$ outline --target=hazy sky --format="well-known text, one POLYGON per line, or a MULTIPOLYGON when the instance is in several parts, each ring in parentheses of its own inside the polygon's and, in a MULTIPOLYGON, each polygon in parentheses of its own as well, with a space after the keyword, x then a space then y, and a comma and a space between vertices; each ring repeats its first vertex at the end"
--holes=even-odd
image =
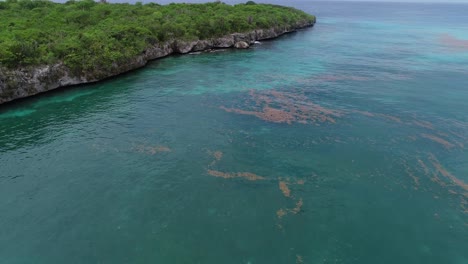
MULTIPOLYGON (((458 3, 468 3, 468 0, 293 0, 291 1, 298 2, 311 2, 318 1, 322 2, 331 1, 357 1, 380 2, 418 2, 425 3, 423 2, 440 3, 447 3, 451 2, 458 3)), ((211 2, 215 0, 147 0, 142 2, 157 2, 161 3, 170 2, 187 2, 185 3, 194 2, 211 2)), ((286 0, 253 0, 260 3, 282 2, 283 3, 288 1, 286 0)), ((226 2, 244 2, 248 0, 242 1, 244 0, 231 0, 225 1, 221 0, 221 1, 226 2)), ((136 2, 138 0, 132 0, 136 2)), ((468 8, 467 10, 467 15, 468 13, 468 8)), ((126 2, 125 0, 122 1, 126 2)), ((131 0, 129 1, 132 2, 131 0)))
MULTIPOLYGON (((416 2, 427 3, 450 3, 448 2, 455 3, 468 3, 468 0, 410 0, 412 1, 404 0, 358 0, 364 2, 364 1, 373 2, 400 2, 407 3, 412 2, 412 3, 416 2)), ((338 0, 341 1, 356 1, 354 0, 338 0)), ((296 0, 299 1, 308 1, 306 0, 296 0)), ((467 12, 468 14, 468 9, 467 12)))
MULTIPOLYGON (((468 0, 290 0, 292 2, 330 2, 343 1, 350 2, 354 1, 367 2, 396 2, 411 3, 409 2, 418 3, 467 3, 468 5, 468 0)), ((150 2, 154 2, 162 4, 167 4, 172 2, 198 3, 209 2, 213 2, 216 0, 107 0, 108 2, 115 3, 120 2, 133 3, 139 1, 145 3, 150 2)), ((290 1, 288 0, 254 0, 255 2, 264 3, 279 3, 284 5, 286 3, 290 1)), ((249 0, 220 0, 223 2, 231 4, 234 3, 243 3, 249 0)), ((67 0, 54 0, 60 2, 64 2, 67 0)), ((467 15, 468 13, 468 6, 467 8, 467 15)))
MULTIPOLYGON (((444 3, 453 2, 468 3, 468 0, 334 0, 337 1, 359 1, 378 2, 433 2, 444 3)), ((310 0, 293 0, 296 1, 312 1, 310 0)), ((326 2, 323 0, 318 0, 324 2, 326 2)), ((333 0, 327 0, 330 1, 335 1, 333 0)), ((267 1, 269 0, 264 0, 267 1)))

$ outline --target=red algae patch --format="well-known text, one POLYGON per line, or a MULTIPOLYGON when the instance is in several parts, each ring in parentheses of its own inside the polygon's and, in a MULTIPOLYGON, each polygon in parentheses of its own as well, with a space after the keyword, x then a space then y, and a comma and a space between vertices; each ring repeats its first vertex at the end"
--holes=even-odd
POLYGON ((294 214, 299 214, 297 213, 301 212, 303 204, 303 201, 301 197, 297 202, 295 207, 290 211, 294 214))
POLYGON ((276 214, 278 218, 279 219, 280 219, 288 213, 283 209, 282 208, 280 209, 276 212, 276 214))
POLYGON ((406 172, 413 180, 415 185, 414 189, 415 187, 416 191, 418 189, 420 184, 419 179, 418 177, 413 174, 413 172, 412 172, 407 164, 404 164, 406 172))
POLYGON ((442 145, 446 148, 449 149, 454 147, 455 145, 451 143, 444 139, 434 135, 426 134, 421 134, 422 137, 430 140, 434 142, 438 143, 442 145))
MULTIPOLYGON (((468 213, 467 202, 465 199, 465 198, 462 197, 460 202, 460 206, 462 209, 464 213, 468 213)), ((463 195, 466 197, 468 197, 468 194, 466 193, 463 195)))
POLYGON ((359 114, 370 117, 378 117, 386 119, 390 121, 397 122, 395 123, 403 124, 403 121, 398 117, 392 116, 392 115, 377 113, 373 113, 366 111, 356 110, 352 110, 351 112, 359 114))
POLYGON ((300 179, 296 181, 296 184, 300 185, 304 185, 305 184, 305 180, 301 179, 300 179))
POLYGON ((217 161, 221 160, 223 155, 224 154, 220 151, 215 151, 213 154, 213 155, 217 161))
POLYGON ((389 115, 383 114, 379 114, 380 116, 392 121, 393 121, 397 123, 402 123, 401 119, 397 117, 389 115))
POLYGON ((299 93, 284 92, 273 90, 260 92, 250 91, 247 101, 248 109, 230 108, 222 106, 221 108, 227 112, 253 116, 265 121, 276 123, 285 123, 289 124, 296 123, 301 123, 305 124, 310 123, 325 122, 336 123, 335 117, 341 117, 343 113, 340 111, 329 109, 312 102, 304 95, 299 93), (253 102, 253 104, 248 104, 249 102, 253 102))
POLYGON ((372 113, 367 111, 353 110, 352 112, 366 116, 370 117, 374 117, 376 115, 372 113))
POLYGON ((239 177, 244 178, 249 180, 251 181, 264 180, 265 178, 261 176, 248 172, 240 172, 236 174, 238 178, 239 177))
MULTIPOLYGON (((444 168, 437 158, 431 153, 429 153, 428 162, 432 165, 430 169, 426 165, 422 160, 418 159, 418 162, 425 172, 426 176, 427 174, 433 182, 436 183, 442 187, 447 188, 447 192, 451 195, 455 195, 459 196, 462 202, 460 204, 461 211, 464 213, 468 213, 466 206, 466 202, 465 197, 468 197, 468 184, 461 180, 444 168), (463 190, 457 191, 453 190, 456 186, 463 190), (432 171, 432 175, 428 174, 432 171)), ((434 196, 434 198, 438 199, 438 196, 434 196)))
POLYGON ((420 159, 417 160, 420 166, 424 171, 426 175, 429 174, 429 169, 425 163, 420 159))
POLYGON ((216 177, 225 178, 225 179, 234 178, 236 177, 235 174, 227 173, 219 171, 213 170, 209 170, 207 171, 209 175, 216 177))
POLYGON ((464 183, 464 182, 453 175, 442 166, 435 156, 431 154, 429 158, 430 158, 430 161, 435 168, 437 172, 448 179, 454 183, 458 186, 462 188, 466 191, 468 191, 468 184, 464 183))
POLYGON ((419 120, 415 121, 413 121, 413 124, 420 127, 424 128, 431 129, 431 130, 435 128, 433 126, 430 122, 419 120))
POLYGON ((247 111, 239 109, 234 109, 222 107, 220 108, 226 111, 226 112, 230 112, 239 114, 255 116, 256 117, 263 120, 272 122, 277 123, 286 123, 291 124, 294 120, 295 122, 295 117, 290 113, 282 110, 269 107, 264 107, 262 111, 261 112, 251 111, 247 111))
POLYGON ((278 109, 267 106, 263 108, 263 112, 259 113, 258 117, 263 120, 279 123, 286 123, 291 124, 294 120, 295 122, 295 117, 293 113, 278 109))
POLYGON ((290 197, 290 190, 287 183, 283 181, 279 181, 279 188, 282 192, 285 197, 290 197))
POLYGON ((228 173, 215 170, 208 170, 207 173, 212 176, 226 179, 235 178, 242 178, 246 179, 250 181, 265 180, 265 178, 261 176, 248 172, 228 173))
POLYGON ((211 167, 213 166, 222 159, 223 155, 224 154, 220 151, 216 151, 214 152, 208 151, 208 154, 213 156, 214 158, 214 159, 210 164, 209 166, 211 167))
POLYGON ((451 47, 453 49, 461 49, 463 50, 468 49, 468 40, 462 39, 460 39, 448 34, 442 34, 439 39, 440 41, 443 45, 451 47))

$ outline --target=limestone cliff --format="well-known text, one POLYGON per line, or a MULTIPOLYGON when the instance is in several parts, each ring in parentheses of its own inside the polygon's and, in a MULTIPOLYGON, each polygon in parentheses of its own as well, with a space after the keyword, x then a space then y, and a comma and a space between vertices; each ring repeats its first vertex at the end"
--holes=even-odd
POLYGON ((212 39, 192 41, 184 41, 176 40, 159 44, 148 48, 140 55, 124 63, 115 63, 108 68, 104 69, 96 69, 92 72, 73 73, 67 66, 62 63, 32 67, 15 69, 13 70, 0 68, 0 104, 66 86, 96 82, 117 75, 142 67, 149 61, 167 56, 174 53, 183 54, 196 51, 200 51, 219 48, 230 48, 239 42, 253 43, 258 40, 270 39, 301 28, 313 26, 313 23, 303 22, 290 27, 281 28, 261 29, 245 33, 235 33, 218 38, 212 39))

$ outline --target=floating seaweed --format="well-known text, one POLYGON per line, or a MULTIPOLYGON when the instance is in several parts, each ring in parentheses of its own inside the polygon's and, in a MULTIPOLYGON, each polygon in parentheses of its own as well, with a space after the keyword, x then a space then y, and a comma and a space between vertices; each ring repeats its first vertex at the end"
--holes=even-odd
POLYGON ((250 181, 265 180, 265 177, 260 176, 253 173, 247 172, 228 173, 215 170, 208 170, 207 173, 212 176, 226 179, 235 178, 242 178, 246 179, 250 181))
POLYGON ((284 181, 279 181, 279 188, 285 197, 290 197, 290 190, 287 183, 284 181))
POLYGON ((247 108, 249 109, 230 108, 223 106, 220 107, 227 112, 254 116, 265 121, 277 123, 285 123, 289 124, 296 123, 301 123, 305 124, 310 123, 327 122, 332 123, 336 122, 335 118, 343 116, 343 112, 326 108, 310 101, 305 95, 293 93, 272 90, 259 92, 250 91, 248 101, 252 101, 255 103, 247 108))
POLYGON ((420 166, 424 171, 426 175, 429 174, 429 169, 425 163, 420 159, 418 158, 417 160, 420 166))
MULTIPOLYGON (((468 215, 468 203, 463 196, 461 199, 460 205, 463 211, 463 213, 467 213, 468 215)), ((467 197, 466 194, 465 197, 467 197)), ((468 223, 467 224, 468 226, 468 223)))
POLYGON ((390 115, 384 114, 380 114, 378 115, 387 119, 401 124, 402 122, 400 118, 390 115))
POLYGON ((444 146, 445 148, 450 149, 454 147, 455 147, 455 145, 451 143, 444 139, 434 135, 426 134, 421 134, 422 137, 428 139, 432 141, 440 144, 444 146))
POLYGON ((302 211, 303 201, 303 199, 301 198, 296 202, 296 206, 292 209, 290 210, 293 214, 297 214, 302 211))
MULTIPOLYGON (((458 178, 446 169, 439 161, 434 154, 430 153, 429 152, 427 160, 425 163, 421 158, 417 158, 417 162, 421 171, 433 182, 444 188, 450 195, 458 196, 461 200, 460 206, 463 213, 468 213, 466 206, 466 202, 465 198, 468 198, 468 184, 462 180, 458 178), (454 189, 458 187, 462 190, 454 189)), ((410 177, 418 178, 409 169, 406 165, 404 166, 410 177)), ((439 195, 435 195, 434 198, 439 199, 439 195)))
POLYGON ((296 184, 300 185, 304 185, 305 184, 305 180, 301 179, 300 179, 296 181, 296 184))
POLYGON ((433 125, 430 122, 426 121, 418 120, 414 120, 412 123, 417 126, 428 129, 434 129, 433 125))
POLYGON ((208 151, 208 154, 213 156, 214 158, 215 159, 211 162, 209 166, 211 167, 213 166, 222 159, 223 155, 224 154, 220 151, 213 151, 215 152, 208 151))
POLYGON ((230 112, 245 115, 251 115, 263 120, 278 123, 286 123, 291 124, 294 120, 295 122, 295 117, 290 113, 283 110, 273 108, 269 107, 264 107, 261 112, 255 111, 249 111, 238 109, 221 107, 221 109, 225 110, 226 112, 230 112))
POLYGON ((411 170, 409 166, 405 163, 403 163, 403 164, 405 168, 406 173, 412 178, 415 185, 414 189, 418 190, 420 184, 419 179, 418 177, 414 175, 414 174, 411 170))
MULTIPOLYGON (((208 169, 207 172, 210 176, 226 179, 242 178, 250 181, 265 180, 267 178, 255 174, 250 172, 225 172, 212 169, 208 169)), ((288 185, 305 185, 305 179, 298 179, 291 181, 290 177, 283 179, 279 178, 278 181, 279 188, 284 196, 291 199, 291 191, 288 185)), ((294 208, 290 209, 285 209, 281 208, 276 211, 276 217, 280 220, 289 213, 296 214, 302 211, 303 201, 301 197, 300 199, 296 201, 294 208)), ((209 151, 207 152, 216 159, 209 165, 212 166, 218 161, 222 159, 223 154, 221 151, 217 151, 213 152, 209 151)), ((277 225, 279 229, 284 231, 283 226, 280 221, 277 225)), ((302 260, 302 257, 299 259, 302 260)))
POLYGON ((265 180, 265 177, 260 176, 253 173, 247 172, 239 172, 238 174, 237 172, 237 177, 239 177, 247 179, 251 181, 261 180, 265 180))
POLYGON ((352 112, 360 114, 366 116, 371 117, 375 117, 375 114, 367 111, 356 110, 352 110, 352 112))
POLYGON ((217 161, 221 160, 221 159, 223 155, 224 154, 220 151, 215 151, 213 154, 213 155, 217 161))
POLYGON ((279 219, 280 219, 284 216, 287 215, 287 211, 281 208, 282 209, 279 209, 276 213, 276 214, 278 218, 279 219))
POLYGON ((448 34, 442 34, 439 39, 442 44, 446 46, 448 46, 453 49, 462 49, 460 50, 468 49, 468 40, 462 39, 460 39, 448 34))
POLYGON ((452 182, 466 191, 468 191, 468 184, 465 183, 461 180, 456 177, 444 168, 433 154, 430 154, 429 159, 432 164, 435 168, 437 173, 438 173, 448 179, 452 182))

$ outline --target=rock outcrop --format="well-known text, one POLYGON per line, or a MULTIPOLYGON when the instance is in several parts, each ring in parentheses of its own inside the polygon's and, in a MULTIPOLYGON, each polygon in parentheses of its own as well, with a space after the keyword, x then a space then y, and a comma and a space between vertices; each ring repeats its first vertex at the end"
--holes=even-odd
POLYGON ((124 63, 115 63, 109 67, 104 69, 97 69, 92 72, 73 72, 67 66, 62 63, 58 63, 51 65, 46 65, 13 69, 0 68, 0 104, 66 86, 96 82, 111 77, 145 66, 147 62, 153 60, 167 56, 174 53, 182 54, 213 49, 234 47, 239 48, 247 48, 256 41, 275 38, 286 33, 294 31, 303 28, 313 26, 313 23, 305 21, 289 27, 280 28, 260 29, 245 33, 235 33, 218 38, 192 41, 184 41, 176 40, 158 44, 147 48, 143 53, 124 63))

